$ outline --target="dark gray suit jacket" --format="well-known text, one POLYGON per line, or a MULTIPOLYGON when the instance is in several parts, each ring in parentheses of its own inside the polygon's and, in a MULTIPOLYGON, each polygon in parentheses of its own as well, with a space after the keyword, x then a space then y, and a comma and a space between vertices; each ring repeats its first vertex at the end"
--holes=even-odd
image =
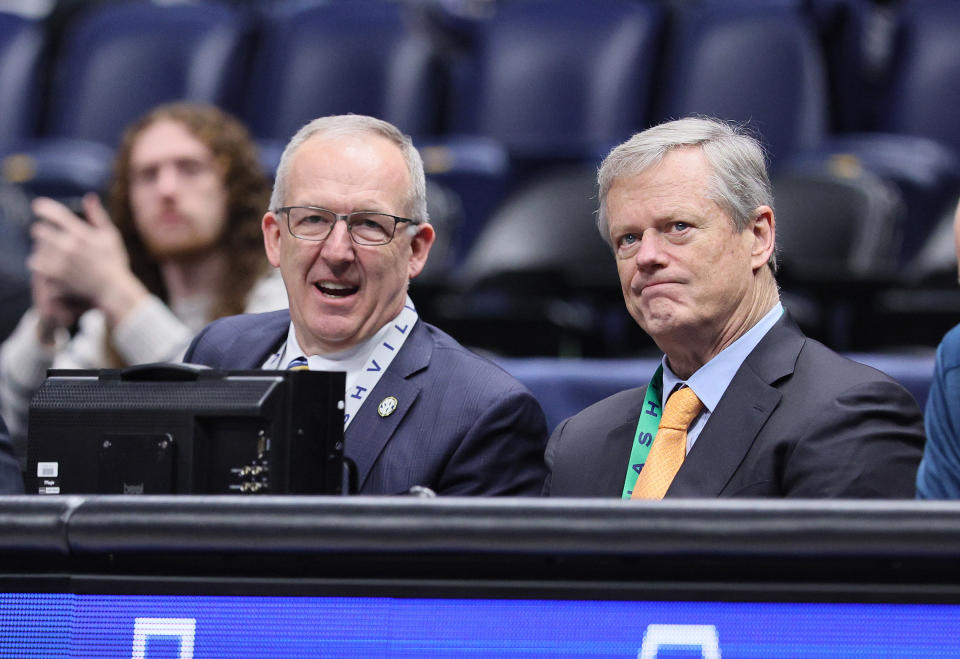
MULTIPOLYGON (((545 473, 543 454, 547 432, 544 414, 539 404, 524 386, 498 366, 468 351, 445 333, 420 320, 345 432, 345 454, 357 464, 360 494, 399 494, 416 485, 427 486, 442 495, 537 495, 540 491, 545 473), (385 418, 377 414, 378 401, 393 395, 400 402, 395 412, 385 418)), ((286 338, 290 321, 288 310, 228 317, 212 322, 194 339, 183 361, 224 369, 258 369, 286 338)))
MULTIPOLYGON (((921 412, 909 392, 881 372, 847 359, 805 336, 785 314, 747 357, 714 410, 666 494, 670 497, 862 497, 914 497, 914 481, 924 441, 921 412)), ((546 453, 549 474, 543 493, 555 496, 621 496, 636 426, 644 400, 645 386, 617 393, 559 424, 550 439, 546 453)))

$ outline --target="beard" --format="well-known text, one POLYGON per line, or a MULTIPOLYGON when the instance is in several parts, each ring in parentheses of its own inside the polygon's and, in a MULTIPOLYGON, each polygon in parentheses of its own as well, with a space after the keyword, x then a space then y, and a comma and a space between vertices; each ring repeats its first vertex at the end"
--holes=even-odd
POLYGON ((159 262, 194 262, 202 259, 217 251, 221 246, 219 238, 212 240, 202 240, 171 242, 167 241, 159 244, 155 241, 146 241, 145 244, 148 252, 153 259, 159 262))
POLYGON ((153 232, 141 232, 141 239, 149 255, 158 262, 193 262, 204 258, 214 252, 218 251, 223 245, 222 241, 225 230, 225 224, 215 233, 207 233, 193 229, 169 234, 157 235, 161 230, 154 228, 153 232))

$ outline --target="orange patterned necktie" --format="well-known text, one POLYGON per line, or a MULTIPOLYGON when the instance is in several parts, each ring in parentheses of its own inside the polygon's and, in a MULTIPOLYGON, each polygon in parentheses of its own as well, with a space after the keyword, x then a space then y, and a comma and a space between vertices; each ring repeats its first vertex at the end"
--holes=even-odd
POLYGON ((662 499, 684 460, 686 451, 687 428, 704 406, 690 387, 683 387, 670 395, 666 403, 655 438, 632 493, 631 499, 662 499))

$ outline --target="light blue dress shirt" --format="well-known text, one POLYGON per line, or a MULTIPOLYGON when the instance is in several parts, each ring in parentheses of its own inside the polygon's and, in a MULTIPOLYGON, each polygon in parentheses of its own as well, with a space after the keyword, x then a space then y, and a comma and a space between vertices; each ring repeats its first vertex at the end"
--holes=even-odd
POLYGON ((735 375, 747 357, 779 319, 783 312, 782 306, 779 302, 744 334, 701 367, 686 380, 682 380, 670 369, 666 355, 663 358, 663 393, 673 392, 677 386, 684 384, 692 389, 705 408, 688 429, 686 451, 689 453, 701 431, 735 375))

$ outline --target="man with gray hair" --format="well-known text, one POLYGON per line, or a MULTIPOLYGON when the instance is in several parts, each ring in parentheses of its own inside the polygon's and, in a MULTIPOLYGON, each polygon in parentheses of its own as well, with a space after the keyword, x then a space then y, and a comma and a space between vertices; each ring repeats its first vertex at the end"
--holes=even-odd
POLYGON ((782 307, 775 278, 775 220, 772 195, 761 145, 739 128, 710 118, 688 118, 661 124, 637 134, 609 154, 600 168, 598 228, 614 252, 626 309, 665 354, 649 385, 617 393, 559 424, 545 451, 549 474, 543 492, 555 496, 615 496, 638 499, 673 497, 911 497, 924 439, 920 410, 908 391, 884 374, 845 358, 805 336, 782 307))
POLYGON ((539 494, 545 472, 543 460, 546 426, 542 409, 527 389, 499 367, 470 352, 436 328, 420 320, 407 291, 409 281, 422 271, 435 236, 427 214, 423 162, 409 138, 387 122, 357 114, 318 118, 302 128, 291 140, 281 156, 269 209, 261 219, 267 258, 281 272, 290 304, 289 312, 233 316, 208 325, 194 340, 183 360, 223 369, 281 369, 294 367, 346 372, 345 455, 357 465, 359 493, 398 494, 420 485, 443 495, 539 494))

